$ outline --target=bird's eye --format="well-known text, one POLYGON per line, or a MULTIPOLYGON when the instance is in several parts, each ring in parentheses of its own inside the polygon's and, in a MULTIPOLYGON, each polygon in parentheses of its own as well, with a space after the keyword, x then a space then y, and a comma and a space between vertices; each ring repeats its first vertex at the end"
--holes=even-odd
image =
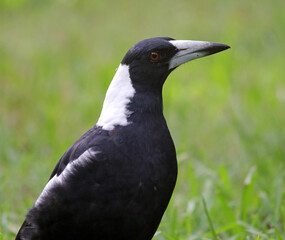
POLYGON ((149 58, 150 56, 150 60, 154 61, 158 61, 160 56, 158 52, 151 52, 149 58))

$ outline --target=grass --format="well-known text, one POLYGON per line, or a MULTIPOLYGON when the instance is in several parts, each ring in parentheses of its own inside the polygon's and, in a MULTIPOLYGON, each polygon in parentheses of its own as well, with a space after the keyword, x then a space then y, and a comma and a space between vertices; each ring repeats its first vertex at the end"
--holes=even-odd
POLYGON ((154 239, 161 240, 227 239, 231 240, 244 239, 285 239, 284 179, 285 175, 285 110, 284 54, 285 30, 284 1, 247 0, 235 1, 210 0, 178 1, 159 0, 155 1, 92 1, 62 0, 55 1, 1 0, 0 5, 0 207, 0 239, 13 240, 28 208, 32 205, 44 186, 54 166, 63 153, 77 138, 94 124, 99 116, 105 92, 118 64, 130 46, 141 39, 157 36, 169 36, 179 39, 208 40, 229 44, 232 48, 222 53, 186 64, 173 72, 164 86, 164 102, 165 116, 175 142, 178 156, 179 176, 175 192, 154 239))
POLYGON ((205 214, 206 214, 209 225, 212 233, 213 237, 214 240, 218 240, 218 238, 214 228, 213 223, 210 216, 208 211, 206 202, 204 198, 202 196, 202 201, 205 214))

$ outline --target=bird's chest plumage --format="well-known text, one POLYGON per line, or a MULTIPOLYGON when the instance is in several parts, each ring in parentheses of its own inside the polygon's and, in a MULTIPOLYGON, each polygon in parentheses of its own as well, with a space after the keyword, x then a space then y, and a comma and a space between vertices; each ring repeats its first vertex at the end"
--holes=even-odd
POLYGON ((108 137, 112 143, 112 149, 107 157, 109 162, 109 169, 111 173, 110 183, 106 183, 106 188, 112 191, 111 197, 113 202, 117 202, 116 206, 121 206, 116 208, 113 213, 118 211, 118 218, 122 224, 120 228, 132 226, 132 229, 136 229, 141 232, 154 232, 168 204, 176 182, 177 170, 176 155, 174 145, 166 125, 160 123, 156 124, 147 123, 138 125, 133 124, 123 128, 117 128, 108 132, 108 137), (119 215, 123 212, 125 214, 122 219, 119 215))
MULTIPOLYGON (((176 179, 177 171, 176 155, 174 145, 168 130, 165 124, 160 122, 154 123, 145 122, 144 124, 132 124, 126 127, 114 129, 108 132, 110 139, 113 144, 113 150, 109 152, 107 157, 109 160, 111 165, 110 169, 117 169, 114 173, 117 182, 113 182, 115 186, 120 186, 122 181, 123 182, 122 186, 130 185, 128 186, 141 197, 149 195, 147 194, 156 195, 165 194, 167 192, 172 193, 176 179)), ((162 196, 160 196, 162 202, 163 201, 162 196)))

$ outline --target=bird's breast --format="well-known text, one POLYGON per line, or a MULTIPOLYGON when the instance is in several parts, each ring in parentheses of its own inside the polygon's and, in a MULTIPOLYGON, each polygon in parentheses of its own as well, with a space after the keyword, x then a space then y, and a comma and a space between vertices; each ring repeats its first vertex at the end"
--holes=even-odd
POLYGON ((139 188, 144 189, 149 189, 152 191, 158 191, 161 189, 167 188, 167 184, 173 188, 176 180, 177 170, 176 151, 171 137, 165 122, 161 121, 150 123, 152 122, 145 122, 141 124, 131 124, 125 127, 112 130, 108 132, 109 137, 111 138, 116 150, 119 165, 124 169, 121 173, 123 177, 131 178, 131 182, 136 182, 139 188))

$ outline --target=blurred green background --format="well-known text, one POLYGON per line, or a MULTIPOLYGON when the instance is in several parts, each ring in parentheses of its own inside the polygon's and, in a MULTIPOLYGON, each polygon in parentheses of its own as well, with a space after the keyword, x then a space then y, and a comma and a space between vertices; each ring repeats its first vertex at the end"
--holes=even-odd
POLYGON ((45 185, 54 166, 65 150, 87 130, 97 122, 106 90, 124 54, 134 43, 145 38, 160 36, 167 36, 178 39, 204 40, 225 43, 231 46, 230 50, 183 65, 169 76, 164 88, 164 112, 176 146, 179 164, 179 177, 172 200, 156 234, 154 240, 177 239, 285 239, 285 189, 285 125, 285 69, 284 64, 285 44, 285 0, 245 0, 235 1, 209 0, 179 1, 161 0, 131 1, 51 0, 47 1, 9 0, 0 0, 0 239, 13 239, 26 214, 45 185), (202 204, 203 195, 206 205, 202 204))

